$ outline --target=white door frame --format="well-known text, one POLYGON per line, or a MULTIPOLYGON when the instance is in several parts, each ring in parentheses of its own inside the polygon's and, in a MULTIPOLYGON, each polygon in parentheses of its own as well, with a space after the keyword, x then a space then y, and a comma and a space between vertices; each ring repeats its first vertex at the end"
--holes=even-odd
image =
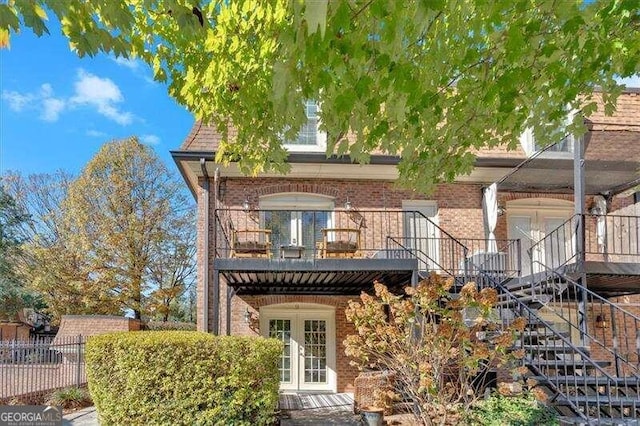
MULTIPOLYGON (((427 223, 427 227, 424 231, 427 235, 415 237, 425 237, 428 239, 422 243, 420 248, 430 259, 419 259, 419 268, 439 269, 440 257, 440 233, 437 227, 438 223, 438 208, 437 201, 433 200, 402 200, 402 208, 403 212, 417 211, 421 213, 436 225, 435 227, 427 223), (429 242, 429 238, 432 238, 429 242)), ((405 215, 405 220, 403 224, 404 232, 404 237, 412 238, 411 233, 417 232, 411 228, 409 221, 405 215)))
MULTIPOLYGON (((530 237, 532 245, 537 243, 546 236, 545 221, 549 219, 559 219, 563 222, 569 219, 574 213, 574 207, 573 202, 565 200, 551 199, 534 199, 516 200, 507 203, 507 227, 509 239, 519 239, 523 240, 527 237, 520 234, 513 235, 511 227, 512 219, 516 217, 524 217, 530 220, 531 233, 530 237)), ((543 264, 547 264, 545 249, 542 245, 538 245, 538 250, 532 253, 534 263, 537 261, 543 264)), ((523 271, 523 274, 534 272, 540 272, 540 266, 531 265, 532 271, 523 271)), ((574 244, 575 237, 572 233, 570 240, 566 240, 564 244, 574 244)), ((528 256, 527 251, 523 248, 528 245, 522 244, 523 249, 521 255, 528 256)), ((546 265, 550 267, 553 265, 546 265)))
POLYGON ((259 316, 261 335, 265 337, 269 337, 269 321, 273 319, 291 319, 291 383, 281 383, 280 390, 311 391, 328 391, 337 392, 336 344, 335 307, 310 303, 286 303, 266 306, 260 308, 259 316), (326 320, 326 362, 327 378, 326 383, 318 384, 304 383, 304 320, 326 320))

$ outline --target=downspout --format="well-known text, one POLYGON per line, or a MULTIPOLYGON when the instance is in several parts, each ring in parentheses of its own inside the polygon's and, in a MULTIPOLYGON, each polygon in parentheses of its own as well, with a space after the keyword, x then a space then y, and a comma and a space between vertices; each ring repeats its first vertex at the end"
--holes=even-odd
POLYGON ((203 296, 203 327, 205 332, 209 332, 209 316, 208 312, 209 300, 209 236, 210 210, 210 201, 209 203, 210 187, 209 176, 206 167, 206 160, 203 156, 200 160, 200 165, 204 179, 203 188, 204 190, 203 201, 205 213, 203 226, 204 230, 203 242, 204 248, 204 259, 203 296))
MULTIPOLYGON (((220 282, 219 271, 214 269, 214 280, 213 310, 214 308, 213 316, 214 320, 212 326, 213 335, 220 335, 220 282)), ((218 221, 217 211, 218 207, 219 185, 219 181, 220 173, 219 168, 216 168, 214 175, 214 222, 213 226, 214 254, 214 260, 217 256, 218 241, 217 237, 218 221)))

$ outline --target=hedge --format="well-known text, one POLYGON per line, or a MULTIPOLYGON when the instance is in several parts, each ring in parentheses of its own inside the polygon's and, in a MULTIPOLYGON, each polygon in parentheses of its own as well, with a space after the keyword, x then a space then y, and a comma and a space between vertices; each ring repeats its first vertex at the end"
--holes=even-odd
POLYGON ((281 343, 273 339, 229 336, 217 337, 206 333, 185 331, 145 331, 110 333, 90 338, 86 346, 86 355, 88 386, 102 425, 140 425, 155 424, 190 425, 267 425, 273 423, 278 402, 279 374, 277 362, 282 350, 281 343))

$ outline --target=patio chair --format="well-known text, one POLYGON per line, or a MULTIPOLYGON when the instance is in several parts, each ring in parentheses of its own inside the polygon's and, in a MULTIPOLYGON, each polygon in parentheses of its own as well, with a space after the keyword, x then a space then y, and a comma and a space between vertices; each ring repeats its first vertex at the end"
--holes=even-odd
POLYGON ((271 230, 267 229, 248 229, 244 230, 232 230, 231 249, 231 257, 240 258, 270 258, 272 253, 271 250, 271 230))
POLYGON ((325 228, 321 230, 322 234, 322 241, 317 243, 317 247, 320 253, 320 258, 351 258, 360 257, 361 253, 361 230, 353 228, 325 228))

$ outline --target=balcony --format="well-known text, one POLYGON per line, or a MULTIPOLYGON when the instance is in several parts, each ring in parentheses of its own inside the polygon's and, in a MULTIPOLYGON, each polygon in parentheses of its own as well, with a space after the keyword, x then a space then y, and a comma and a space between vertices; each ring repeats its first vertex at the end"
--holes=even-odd
POLYGON ((586 273, 589 288, 607 297, 640 292, 640 217, 636 216, 584 214, 586 215, 574 215, 531 247, 528 254, 534 273, 544 275, 555 271, 574 279, 586 273), (578 231, 582 225, 584 229, 583 258, 578 249, 578 231))
POLYGON ((418 211, 386 210, 290 210, 216 209, 214 273, 219 274, 239 294, 336 294, 355 295, 364 290, 370 290, 374 281, 381 281, 397 292, 431 271, 457 278, 463 277, 468 249, 430 219, 418 211))

